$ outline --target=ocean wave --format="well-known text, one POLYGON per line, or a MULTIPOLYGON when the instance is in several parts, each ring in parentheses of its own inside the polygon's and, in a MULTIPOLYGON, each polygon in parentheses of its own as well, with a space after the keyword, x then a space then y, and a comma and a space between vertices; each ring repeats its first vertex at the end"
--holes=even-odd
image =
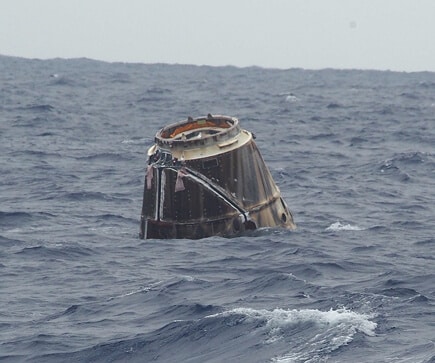
POLYGON ((65 193, 63 197, 63 199, 74 201, 81 201, 100 200, 113 200, 112 196, 106 193, 101 192, 83 191, 76 191, 78 192, 73 192, 65 193))
POLYGON ((22 108, 22 110, 32 111, 33 112, 51 112, 55 110, 55 107, 49 104, 32 104, 34 105, 29 105, 22 108))
POLYGON ((52 86, 60 86, 71 87, 75 87, 79 86, 79 83, 75 80, 66 76, 57 74, 51 74, 50 77, 50 81, 49 85, 52 86))
POLYGON ((281 334, 280 330, 290 326, 302 323, 313 323, 322 328, 339 327, 344 324, 349 328, 352 333, 359 331, 368 336, 374 336, 377 324, 371 320, 376 315, 359 313, 343 308, 326 311, 322 311, 315 309, 275 309, 271 310, 246 308, 241 308, 232 309, 218 314, 206 316, 205 318, 224 316, 228 316, 241 315, 248 319, 252 319, 256 321, 263 322, 272 334, 276 333, 281 334))
POLYGON ((377 323, 372 321, 374 315, 357 313, 344 308, 335 310, 323 311, 312 309, 291 310, 277 309, 272 310, 245 308, 236 308, 225 312, 209 316, 206 318, 231 316, 238 317, 235 324, 241 324, 253 322, 257 329, 265 330, 263 344, 273 344, 283 340, 292 347, 292 350, 273 358, 274 362, 282 362, 305 361, 317 356, 325 360, 330 353, 351 342, 357 333, 362 333, 367 336, 374 337, 377 323), (304 345, 297 344, 301 340, 296 338, 297 334, 304 331, 304 345))
POLYGON ((29 226, 29 224, 36 221, 43 220, 51 219, 57 216, 53 214, 48 212, 30 212, 16 211, 4 212, 0 211, 0 227, 7 228, 18 228, 24 226, 29 226))
POLYGON ((107 161, 111 162, 120 161, 125 161, 130 160, 128 156, 120 152, 101 152, 103 153, 98 153, 90 155, 76 157, 77 160, 82 161, 92 162, 93 161, 107 161))
POLYGON ((427 168, 431 168, 435 167, 435 161, 432 153, 420 152, 407 152, 405 153, 399 153, 395 154, 390 158, 383 161, 379 167, 380 172, 386 175, 392 176, 402 182, 407 182, 415 180, 415 177, 420 174, 426 172, 427 168))
POLYGON ((396 297, 404 297, 406 298, 411 297, 415 297, 420 295, 417 291, 411 288, 397 287, 393 288, 390 288, 381 290, 379 293, 385 296, 396 297))
POLYGON ((30 257, 46 259, 65 259, 70 260, 79 259, 87 256, 96 255, 95 251, 89 248, 76 244, 59 244, 52 246, 39 245, 25 247, 14 253, 21 255, 24 255, 30 257))
POLYGON ((331 231, 335 232, 340 231, 361 231, 366 229, 364 228, 362 228, 356 225, 346 224, 342 224, 342 223, 338 221, 334 223, 333 223, 328 227, 324 230, 327 231, 331 231))
POLYGON ((126 138, 120 143, 125 144, 142 145, 146 145, 150 144, 150 142, 149 138, 126 138))
POLYGON ((266 293, 275 294, 286 291, 286 293, 295 289, 301 289, 305 287, 307 281, 297 278, 294 274, 290 273, 273 272, 259 277, 254 279, 247 284, 248 286, 246 289, 247 292, 255 294, 256 296, 261 293, 264 294, 266 293))

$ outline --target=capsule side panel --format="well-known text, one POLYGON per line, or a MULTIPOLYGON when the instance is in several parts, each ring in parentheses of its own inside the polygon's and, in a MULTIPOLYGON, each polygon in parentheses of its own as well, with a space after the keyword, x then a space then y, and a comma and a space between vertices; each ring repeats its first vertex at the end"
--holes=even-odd
POLYGON ((292 216, 285 203, 281 198, 279 189, 276 185, 269 170, 264 161, 254 141, 252 140, 241 147, 228 152, 223 153, 214 157, 188 161, 190 166, 224 189, 236 199, 241 207, 248 212, 250 217, 255 223, 256 227, 270 227, 281 226, 292 229, 295 228, 292 216))
POLYGON ((163 169, 162 174, 163 192, 161 197, 162 209, 161 220, 166 222, 181 223, 199 223, 204 221, 231 218, 239 213, 227 203, 217 194, 212 192, 200 183, 187 174, 181 177, 181 181, 183 186, 182 190, 176 191, 177 177, 180 178, 177 172, 171 169, 163 169))
POLYGON ((251 208, 262 204, 273 196, 276 196, 279 192, 271 176, 269 171, 262 158, 255 143, 252 140, 239 148, 235 149, 230 152, 225 152, 214 157, 194 160, 189 160, 189 165, 196 170, 201 173, 227 191, 236 198, 244 208, 251 208))
POLYGON ((151 218, 156 219, 157 217, 157 211, 156 206, 157 206, 159 178, 158 168, 151 168, 147 170, 145 177, 142 208, 141 213, 140 234, 140 238, 147 238, 147 220, 151 218), (152 173, 149 176, 148 173, 152 173))

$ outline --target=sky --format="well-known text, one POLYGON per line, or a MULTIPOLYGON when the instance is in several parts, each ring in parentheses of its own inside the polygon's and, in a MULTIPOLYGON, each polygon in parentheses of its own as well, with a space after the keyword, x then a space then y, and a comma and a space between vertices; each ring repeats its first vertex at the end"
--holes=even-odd
POLYGON ((0 54, 38 59, 83 57, 111 62, 190 64, 219 66, 232 65, 240 67, 255 66, 286 69, 291 68, 318 69, 326 68, 345 69, 373 69, 411 72, 416 71, 435 71, 435 0, 0 0, 0 54))

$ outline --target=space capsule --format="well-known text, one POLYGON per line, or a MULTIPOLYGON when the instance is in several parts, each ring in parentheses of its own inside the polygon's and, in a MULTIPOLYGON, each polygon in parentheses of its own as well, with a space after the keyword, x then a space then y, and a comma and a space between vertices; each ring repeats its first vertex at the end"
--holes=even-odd
POLYGON ((205 117, 192 118, 166 126, 156 133, 154 145, 148 149, 148 161, 146 169, 140 227, 140 237, 162 239, 180 238, 197 239, 212 236, 232 236, 241 234, 246 231, 266 227, 281 227, 292 229, 296 227, 291 213, 281 195, 254 141, 253 134, 241 128, 237 118, 210 114, 205 117))

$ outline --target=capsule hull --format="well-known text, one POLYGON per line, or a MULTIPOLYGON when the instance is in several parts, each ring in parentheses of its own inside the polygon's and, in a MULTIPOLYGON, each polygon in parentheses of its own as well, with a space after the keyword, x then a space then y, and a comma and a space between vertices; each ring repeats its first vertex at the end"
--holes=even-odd
POLYGON ((238 120, 227 116, 209 116, 191 119, 167 126, 157 133, 154 145, 148 150, 148 163, 145 178, 140 234, 140 238, 184 238, 195 239, 218 235, 223 236, 231 236, 262 227, 281 227, 295 229, 293 217, 282 197, 255 143, 251 133, 240 128, 238 120))

